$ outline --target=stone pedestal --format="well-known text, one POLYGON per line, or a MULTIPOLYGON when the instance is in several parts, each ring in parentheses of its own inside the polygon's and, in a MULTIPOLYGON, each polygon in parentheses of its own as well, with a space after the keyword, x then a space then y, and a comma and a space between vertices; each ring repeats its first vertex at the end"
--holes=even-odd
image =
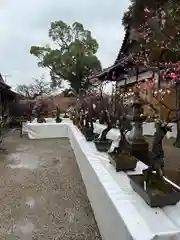
POLYGON ((141 161, 148 165, 149 165, 149 145, 147 141, 145 139, 143 135, 143 131, 142 122, 135 122, 133 128, 130 133, 127 140, 128 140, 129 145, 128 148, 129 153, 134 156, 141 161))
POLYGON ((128 151, 131 155, 135 157, 139 160, 146 164, 147 165, 149 165, 149 146, 148 141, 147 143, 144 139, 144 141, 138 141, 140 142, 136 141, 127 141, 129 142, 128 151))

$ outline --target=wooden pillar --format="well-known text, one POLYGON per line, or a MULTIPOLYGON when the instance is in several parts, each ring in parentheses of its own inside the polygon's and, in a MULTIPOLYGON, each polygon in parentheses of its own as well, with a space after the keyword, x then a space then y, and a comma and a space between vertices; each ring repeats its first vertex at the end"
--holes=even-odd
POLYGON ((0 89, 0 116, 3 116, 3 96, 2 91, 4 90, 0 89))
POLYGON ((3 90, 1 90, 1 113, 2 119, 4 117, 5 107, 5 103, 6 99, 5 101, 5 95, 4 97, 5 93, 4 95, 3 90))

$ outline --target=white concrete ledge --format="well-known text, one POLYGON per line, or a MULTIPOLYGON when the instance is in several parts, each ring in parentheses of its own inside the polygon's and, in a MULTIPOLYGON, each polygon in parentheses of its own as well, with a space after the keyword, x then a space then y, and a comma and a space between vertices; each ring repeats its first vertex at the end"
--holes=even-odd
MULTIPOLYGON (((143 135, 148 136, 153 136, 155 132, 155 128, 154 123, 144 123, 143 126, 143 135)), ((108 132, 107 137, 108 139, 115 140, 119 138, 120 137, 120 133, 118 129, 112 129, 108 132)), ((102 130, 106 128, 106 125, 101 124, 97 123, 94 123, 94 131, 99 134, 102 130)), ((172 126, 172 132, 165 137, 172 137, 176 138, 177 132, 177 125, 173 123, 168 125, 172 126)), ((128 134, 131 132, 128 132, 127 135, 128 137, 128 134)))
MULTIPOLYGON (((35 134, 37 133, 38 139, 43 138, 49 133, 49 138, 53 137, 50 133, 54 132, 55 126, 62 131, 58 130, 59 136, 68 137, 75 154, 76 159, 81 173, 94 214, 102 236, 103 240, 128 240, 132 239, 141 240, 148 240, 152 239, 161 240, 176 240, 180 239, 180 203, 174 206, 170 206, 162 208, 150 208, 139 195, 132 190, 128 176, 123 172, 116 173, 116 172, 109 162, 108 157, 106 153, 99 153, 92 142, 88 143, 78 129, 73 124, 69 123, 54 124, 50 123, 44 124, 34 124, 34 129, 32 123, 27 125, 29 137, 34 139, 36 138, 35 134), (40 138, 40 133, 42 133, 44 127, 45 133, 40 138), (41 130, 37 130, 39 126, 41 130)), ((139 162, 135 173, 140 173, 145 167, 144 163, 139 162)))

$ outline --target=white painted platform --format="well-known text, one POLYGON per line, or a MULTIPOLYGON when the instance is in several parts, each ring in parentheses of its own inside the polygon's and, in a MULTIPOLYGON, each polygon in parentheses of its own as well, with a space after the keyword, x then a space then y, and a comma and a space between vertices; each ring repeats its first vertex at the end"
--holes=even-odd
MULTIPOLYGON (((153 136, 155 132, 155 128, 154 123, 144 123, 143 126, 143 135, 149 136, 153 136)), ((108 139, 112 140, 116 140, 120 137, 120 133, 118 129, 112 129, 108 132, 107 137, 108 139)), ((94 129, 95 127, 94 131, 97 133, 100 133, 102 130, 106 128, 106 125, 103 125, 98 123, 94 123, 94 129)), ((177 132, 177 125, 173 123, 168 125, 172 126, 172 131, 168 136, 176 138, 177 132)), ((128 137, 128 134, 131 132, 128 132, 127 135, 128 137)))
POLYGON ((46 122, 47 123, 40 124, 42 123, 37 123, 37 119, 34 119, 31 124, 30 122, 24 123, 23 121, 22 129, 22 133, 23 135, 28 134, 28 132, 32 131, 31 134, 32 139, 33 137, 33 131, 35 131, 35 138, 38 138, 38 133, 41 140, 42 136, 44 138, 59 138, 60 135, 58 134, 62 134, 62 130, 60 131, 59 127, 58 129, 59 124, 70 123, 71 123, 71 120, 68 118, 62 118, 62 122, 57 124, 55 120, 55 118, 45 118, 46 122), (50 131, 49 128, 46 126, 49 126, 50 123, 52 123, 50 131))
MULTIPOLYGON (((56 122, 55 118, 45 118, 47 124, 48 123, 56 123, 56 122)), ((69 118, 65 118, 61 117, 63 123, 64 122, 71 122, 71 121, 69 118)), ((36 118, 31 122, 33 123, 37 123, 37 119, 36 118)))
MULTIPOLYGON (((151 123, 144 123, 143 126, 143 135, 149 136, 153 136, 155 132, 155 127, 153 122, 151 123)), ((112 140, 116 140, 120 137, 120 133, 118 129, 112 129, 108 132, 107 137, 108 139, 112 140)), ((94 131, 99 134, 102 130, 106 128, 106 125, 98 124, 100 123, 94 123, 94 131)), ((168 125, 172 126, 172 131, 169 135, 168 133, 168 137, 172 137, 176 138, 177 132, 177 128, 176 124, 173 123, 168 125)), ((55 118, 45 118, 47 124, 48 123, 56 123, 55 120, 55 118)), ((72 121, 68 118, 62 118, 63 122, 62 120, 63 123, 67 122, 71 122, 72 121)), ((26 129, 26 124, 24 124, 23 131, 23 132, 27 132, 26 129)), ((32 123, 37 123, 37 119, 34 119, 32 123)), ((128 131, 127 135, 127 137, 129 133, 128 131)))
MULTIPOLYGON (((162 208, 150 208, 139 195, 132 190, 128 176, 123 172, 116 173, 116 172, 109 162, 108 157, 106 153, 99 153, 92 142, 87 142, 79 130, 71 122, 67 123, 51 123, 41 124, 33 123, 27 124, 29 139, 38 139, 46 137, 52 138, 56 131, 56 136, 63 137, 68 137, 75 154, 76 158, 87 192, 98 225, 102 236, 103 240, 128 240, 132 239, 141 240, 148 240, 152 239, 157 240, 176 240, 180 239, 180 202, 175 206, 170 206, 162 208)), ((143 163, 139 162, 135 173, 139 173, 146 167, 143 163)))

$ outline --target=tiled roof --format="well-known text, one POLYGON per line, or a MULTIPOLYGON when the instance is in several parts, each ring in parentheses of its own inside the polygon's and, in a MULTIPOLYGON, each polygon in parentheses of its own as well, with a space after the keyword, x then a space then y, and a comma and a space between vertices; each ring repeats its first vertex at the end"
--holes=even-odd
POLYGON ((1 74, 0 75, 0 86, 1 84, 2 88, 5 88, 10 89, 11 87, 5 83, 5 82, 1 74))
POLYGON ((125 52, 127 48, 129 40, 130 28, 131 27, 128 27, 125 34, 123 42, 119 51, 118 55, 116 59, 115 64, 119 63, 117 62, 121 60, 122 56, 125 52))
POLYGON ((5 84, 5 82, 1 74, 0 75, 0 82, 4 84, 5 84))

